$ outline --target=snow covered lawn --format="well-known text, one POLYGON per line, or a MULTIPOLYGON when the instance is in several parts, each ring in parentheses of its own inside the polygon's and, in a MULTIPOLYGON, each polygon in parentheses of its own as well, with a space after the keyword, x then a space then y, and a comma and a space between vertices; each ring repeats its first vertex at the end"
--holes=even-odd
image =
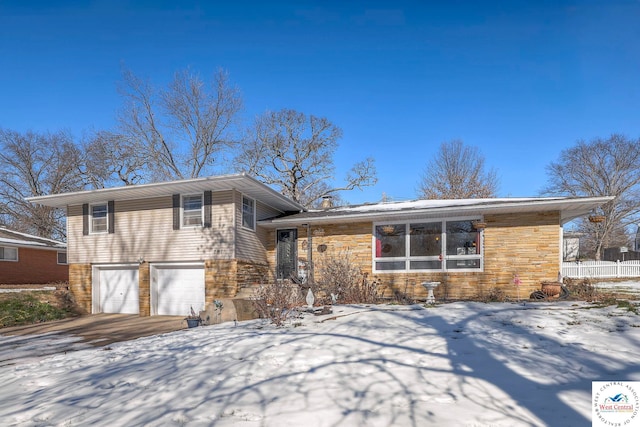
MULTIPOLYGON (((204 426, 522 426, 526 425, 577 426, 591 425, 591 381, 640 380, 640 316, 617 307, 595 308, 587 303, 564 302, 527 304, 458 302, 427 308, 420 306, 337 306, 332 316, 307 316, 280 330, 260 321, 197 328, 96 348, 85 349, 0 368, 0 424, 26 426, 162 426, 171 425, 204 426)), ((12 337, 0 336, 0 346, 12 337)))

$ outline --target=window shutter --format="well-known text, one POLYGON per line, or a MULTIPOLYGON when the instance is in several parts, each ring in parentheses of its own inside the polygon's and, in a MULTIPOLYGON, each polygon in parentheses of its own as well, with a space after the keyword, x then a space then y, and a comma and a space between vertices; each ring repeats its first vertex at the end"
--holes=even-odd
POLYGON ((108 217, 108 233, 113 234, 115 231, 115 204, 113 200, 109 201, 108 201, 107 205, 108 217))
POLYGON ((172 196, 173 210, 173 229, 175 230, 179 230, 180 228, 180 194, 175 194, 172 196))
POLYGON ((82 205, 83 219, 83 235, 86 235, 85 236, 89 234, 89 206, 88 204, 84 204, 82 205))
POLYGON ((212 191, 205 191, 204 194, 204 228, 212 228, 212 191))

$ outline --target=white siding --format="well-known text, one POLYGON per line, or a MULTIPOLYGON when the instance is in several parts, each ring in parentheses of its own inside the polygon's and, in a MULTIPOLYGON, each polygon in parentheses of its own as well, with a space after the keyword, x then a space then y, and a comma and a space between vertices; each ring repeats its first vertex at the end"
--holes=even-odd
MULTIPOLYGON (((257 226, 255 231, 241 227, 242 213, 242 194, 237 192, 235 196, 236 204, 236 221, 239 225, 236 246, 236 257, 241 260, 263 263, 267 262, 266 250, 268 230, 261 227, 257 226)), ((274 217, 280 214, 280 212, 256 200, 256 221, 274 217)))
POLYGON ((106 233, 83 236, 82 215, 82 206, 69 206, 68 211, 68 263, 123 263, 140 261, 155 262, 170 260, 175 261, 202 261, 206 259, 232 259, 234 254, 234 239, 233 200, 231 191, 213 193, 212 220, 212 229, 206 229, 201 227, 173 230, 173 212, 171 195, 158 198, 124 201, 116 201, 115 206, 115 233, 111 234, 106 233))

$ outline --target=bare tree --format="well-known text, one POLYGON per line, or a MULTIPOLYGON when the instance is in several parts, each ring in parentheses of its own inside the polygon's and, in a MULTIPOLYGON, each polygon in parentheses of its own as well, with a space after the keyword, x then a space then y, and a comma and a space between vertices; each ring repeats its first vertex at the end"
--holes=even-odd
POLYGON ((467 146, 460 140, 454 140, 449 142, 443 142, 434 158, 428 162, 418 188, 420 196, 427 199, 452 199, 485 198, 496 197, 498 182, 497 176, 494 170, 485 171, 485 160, 477 147, 467 146))
POLYGON ((331 186, 335 168, 333 158, 338 145, 337 141, 342 135, 341 129, 333 124, 326 118, 309 115, 289 109, 284 109, 276 112, 269 111, 256 119, 255 124, 245 141, 242 153, 236 159, 237 169, 249 172, 264 182, 279 187, 282 194, 306 206, 311 206, 321 197, 343 191, 347 191, 372 185, 377 181, 374 161, 370 158, 357 162, 346 175, 343 186, 331 186))
POLYGON ((139 154, 138 150, 143 149, 136 141, 132 141, 125 135, 118 134, 108 131, 99 131, 91 134, 82 142, 82 152, 83 156, 81 172, 87 185, 94 188, 103 188, 112 184, 132 185, 152 181, 149 172, 149 158, 139 154))
POLYGON ((596 259, 600 259, 604 248, 620 235, 620 229, 628 226, 637 221, 640 213, 640 139, 633 140, 621 135, 615 134, 606 139, 597 138, 587 142, 579 140, 574 147, 561 151, 559 161, 550 163, 547 167, 548 185, 542 192, 553 195, 584 196, 614 196, 613 200, 592 213, 606 217, 604 221, 595 223, 584 221, 580 224, 580 228, 589 233, 589 239, 592 243, 591 249, 596 259))
POLYGON ((32 132, 21 133, 0 128, 0 211, 2 215, 2 222, 7 226, 18 231, 34 234, 43 237, 64 240, 65 236, 64 211, 30 203, 24 200, 26 197, 46 195, 83 189, 83 181, 78 172, 81 159, 81 154, 68 133, 62 132, 41 134, 32 132))
POLYGON ((126 145, 133 144, 135 154, 144 158, 134 163, 148 165, 152 173, 151 180, 158 180, 193 178, 211 173, 211 167, 238 143, 236 135, 236 119, 242 107, 242 102, 239 90, 230 85, 227 74, 221 69, 214 76, 210 87, 197 75, 186 70, 175 74, 173 80, 165 90, 157 90, 148 82, 127 71, 123 72, 124 82, 120 91, 125 101, 125 105, 118 115, 119 130, 111 135, 119 135, 126 145))

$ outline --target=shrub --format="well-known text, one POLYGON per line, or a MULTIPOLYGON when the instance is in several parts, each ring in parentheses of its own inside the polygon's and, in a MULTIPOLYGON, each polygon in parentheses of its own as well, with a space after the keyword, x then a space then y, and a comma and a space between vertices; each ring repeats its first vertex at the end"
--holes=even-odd
POLYGON ((312 287, 312 290, 318 301, 323 304, 328 304, 332 303, 332 296, 338 302, 346 304, 363 303, 376 303, 378 300, 378 282, 368 280, 367 274, 363 273, 358 267, 352 264, 349 251, 341 252, 336 256, 330 255, 326 255, 316 269, 318 279, 312 287))
POLYGON ((586 278, 581 280, 566 280, 567 283, 565 285, 569 291, 569 295, 574 299, 590 301, 595 300, 597 296, 597 290, 591 279, 586 278))
POLYGON ((482 292, 477 295, 473 298, 482 302, 505 302, 507 299, 505 292, 501 289, 496 287, 492 287, 486 292, 482 292))
POLYGON ((297 312, 297 307, 301 304, 302 300, 299 286, 288 281, 282 280, 276 280, 274 281, 269 281, 259 286, 254 303, 256 311, 261 318, 269 319, 274 324, 279 327, 284 325, 287 319, 288 319, 297 312))

